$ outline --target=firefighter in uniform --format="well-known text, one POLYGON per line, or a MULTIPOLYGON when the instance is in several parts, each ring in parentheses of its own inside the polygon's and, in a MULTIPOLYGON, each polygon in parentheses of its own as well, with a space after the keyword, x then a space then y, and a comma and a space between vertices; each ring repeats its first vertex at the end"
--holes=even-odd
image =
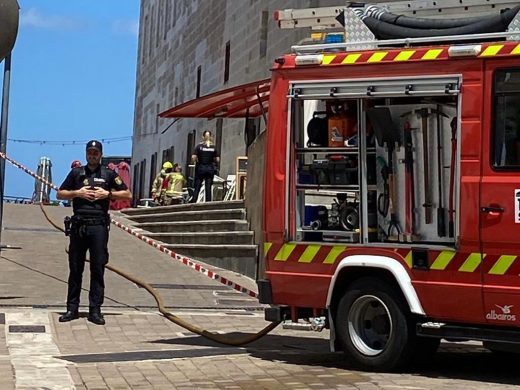
POLYGON ((172 200, 174 196, 173 189, 173 174, 174 166, 171 162, 167 161, 163 163, 162 168, 160 172, 155 178, 152 185, 151 196, 154 201, 155 202, 163 206, 172 204, 172 200))
POLYGON ((66 322, 79 318, 79 309, 82 280, 87 250, 89 251, 90 263, 89 321, 95 324, 104 325, 105 321, 101 312, 104 296, 104 274, 105 266, 108 261, 108 241, 110 218, 108 214, 110 199, 131 199, 132 195, 120 177, 113 171, 101 166, 102 145, 99 141, 93 140, 86 144, 86 156, 87 162, 85 166, 72 169, 60 187, 56 198, 63 200, 71 200, 73 207, 73 217, 65 219, 65 226, 66 234, 70 236, 69 253, 69 270, 67 304, 67 312, 58 318, 60 322, 66 322))
POLYGON ((216 171, 216 167, 220 160, 218 151, 212 141, 212 134, 209 130, 203 131, 203 141, 196 146, 192 156, 192 160, 195 164, 195 172, 194 193, 191 202, 196 204, 203 180, 205 183, 205 201, 212 201, 212 189, 213 179, 216 171))

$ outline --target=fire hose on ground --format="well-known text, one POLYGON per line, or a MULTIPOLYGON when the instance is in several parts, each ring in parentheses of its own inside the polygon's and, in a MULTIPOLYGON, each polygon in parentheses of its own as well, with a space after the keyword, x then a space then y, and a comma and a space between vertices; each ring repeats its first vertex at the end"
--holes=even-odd
MULTIPOLYGON (((278 326, 280 322, 273 322, 265 327, 257 333, 231 337, 226 334, 214 333, 188 322, 168 311, 161 296, 152 286, 138 278, 127 273, 107 263, 106 268, 111 271, 145 289, 152 295, 156 302, 159 312, 170 321, 194 333, 211 340, 219 343, 231 346, 239 346, 248 344, 261 338, 278 326)), ((200 264, 193 260, 169 250, 156 241, 144 236, 125 226, 119 222, 112 219, 112 223, 123 230, 142 240, 186 265, 205 275, 249 296, 255 297, 258 295, 253 291, 249 290, 219 275, 212 271, 206 269, 200 264)), ((0 157, 47 185, 54 190, 58 190, 58 187, 54 185, 19 163, 0 152, 0 157)), ((63 228, 51 219, 44 208, 42 203, 40 203, 40 208, 47 221, 55 228, 63 232, 63 228)))

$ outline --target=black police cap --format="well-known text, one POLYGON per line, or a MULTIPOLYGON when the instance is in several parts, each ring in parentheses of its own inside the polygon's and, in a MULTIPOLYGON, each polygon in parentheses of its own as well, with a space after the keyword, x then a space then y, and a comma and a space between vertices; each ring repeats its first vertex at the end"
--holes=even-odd
POLYGON ((86 150, 91 149, 95 149, 102 153, 102 143, 96 140, 92 140, 88 142, 86 146, 86 150))

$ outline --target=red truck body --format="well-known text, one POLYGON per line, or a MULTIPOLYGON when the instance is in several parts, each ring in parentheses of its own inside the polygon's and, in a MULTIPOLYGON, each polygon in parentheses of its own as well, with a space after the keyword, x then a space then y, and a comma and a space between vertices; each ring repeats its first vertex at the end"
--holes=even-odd
POLYGON ((333 287, 333 277, 341 260, 354 255, 376 255, 398 261, 407 272, 426 316, 432 319, 477 324, 499 324, 503 326, 519 326, 520 316, 516 315, 514 320, 506 320, 491 313, 503 314, 496 306, 509 305, 512 313, 520 309, 520 242, 520 225, 515 222, 515 193, 520 187, 519 170, 498 170, 493 168, 491 154, 494 107, 493 84, 495 70, 520 68, 517 55, 520 46, 515 43, 483 44, 481 55, 472 57, 448 58, 448 46, 413 49, 412 57, 405 61, 396 60, 406 49, 358 52, 360 59, 355 65, 342 63, 350 53, 334 53, 332 63, 327 64, 300 66, 295 65, 295 55, 288 55, 274 65, 270 90, 268 133, 266 152, 264 204, 264 253, 266 264, 266 277, 271 283, 273 304, 324 310, 327 306, 327 297, 333 287), (295 181, 289 170, 295 159, 295 148, 288 136, 290 83, 295 81, 381 78, 390 77, 422 77, 460 74, 461 81, 459 117, 458 184, 460 189, 457 211, 457 236, 452 249, 424 243, 419 246, 427 252, 427 267, 414 268, 410 256, 414 245, 388 243, 375 245, 295 242, 286 238, 295 236, 294 206, 295 181), (442 52, 434 59, 424 59, 425 54, 434 50, 442 52), (504 208, 499 212, 483 212, 481 208, 489 206, 504 208), (378 53, 384 53, 384 59, 374 63, 369 61, 378 53))

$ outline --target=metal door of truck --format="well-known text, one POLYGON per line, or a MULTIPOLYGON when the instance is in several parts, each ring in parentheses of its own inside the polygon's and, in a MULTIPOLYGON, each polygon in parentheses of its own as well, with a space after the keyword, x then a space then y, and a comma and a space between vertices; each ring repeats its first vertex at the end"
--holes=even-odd
POLYGON ((489 323, 504 325, 514 325, 520 323, 520 140, 520 67, 512 67, 511 59, 489 60, 485 66, 483 134, 482 141, 482 175, 480 183, 480 200, 479 204, 482 263, 480 267, 482 275, 484 299, 484 317, 489 323))

